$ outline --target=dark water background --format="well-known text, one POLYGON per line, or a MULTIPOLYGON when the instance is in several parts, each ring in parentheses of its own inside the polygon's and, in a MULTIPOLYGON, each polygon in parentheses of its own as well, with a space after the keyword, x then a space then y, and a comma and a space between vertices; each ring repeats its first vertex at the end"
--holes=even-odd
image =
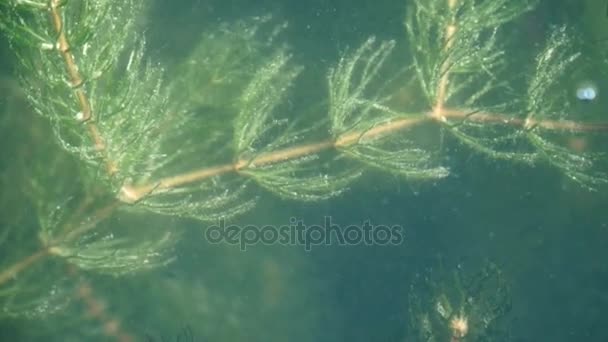
MULTIPOLYGON (((147 335, 172 341, 183 326, 191 327, 195 341, 405 341, 409 317, 408 308, 409 285, 417 275, 442 263, 448 269, 474 269, 488 259, 500 266, 511 286, 512 308, 507 318, 512 341, 608 341, 608 331, 604 328, 608 306, 608 197, 604 188, 594 193, 573 185, 558 171, 542 165, 531 167, 493 160, 477 155, 449 139, 447 164, 453 172, 447 179, 429 184, 413 184, 380 172, 369 172, 342 197, 312 204, 285 200, 261 191, 262 199, 256 209, 235 222, 241 224, 287 224, 292 217, 310 224, 321 224, 326 216, 342 226, 367 222, 404 227, 405 242, 398 246, 320 246, 307 253, 301 247, 257 246, 243 253, 233 246, 208 245, 202 234, 206 224, 187 221, 188 231, 178 251, 178 260, 167 268, 123 279, 90 277, 111 311, 121 318, 124 328, 142 339, 147 335), (265 310, 262 303, 276 297, 280 302, 265 310)), ((381 39, 396 39, 402 52, 407 50, 403 25, 406 2, 390 0, 364 1, 335 0, 287 1, 268 0, 182 1, 156 0, 149 13, 147 36, 154 56, 168 65, 179 62, 193 47, 201 32, 225 21, 272 13, 276 19, 290 22, 285 37, 293 49, 295 61, 307 66, 302 81, 311 88, 294 95, 300 103, 313 102, 324 95, 324 88, 314 85, 325 81, 325 71, 336 63, 343 49, 356 47, 372 34, 381 39)), ((569 24, 588 37, 598 33, 586 25, 581 2, 565 1, 543 1, 537 10, 517 20, 515 27, 521 48, 510 52, 525 66, 525 59, 547 37, 552 25, 569 24)), ((75 310, 69 317, 82 323, 48 332, 52 335, 38 339, 26 332, 39 322, 21 320, 0 322, 2 340, 79 341, 77 328, 100 332, 97 326, 75 310)), ((4 42, 0 56, 7 74, 11 68, 11 55, 4 42)), ((607 80, 593 79, 600 86, 607 80)), ((3 168, 9 164, 3 156, 3 168)))

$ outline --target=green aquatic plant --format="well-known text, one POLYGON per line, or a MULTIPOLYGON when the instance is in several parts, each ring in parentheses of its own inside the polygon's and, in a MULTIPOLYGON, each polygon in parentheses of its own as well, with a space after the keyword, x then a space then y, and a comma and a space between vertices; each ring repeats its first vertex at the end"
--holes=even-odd
MULTIPOLYGON (((167 220, 148 225, 150 215, 191 218, 208 222, 242 214, 255 207, 260 187, 289 200, 321 201, 341 194, 366 171, 375 170, 400 176, 411 182, 435 181, 451 175, 445 159, 443 137, 450 136, 480 155, 525 164, 550 164, 581 187, 594 190, 608 183, 606 152, 593 139, 605 139, 608 126, 573 102, 564 86, 582 58, 574 32, 557 27, 520 79, 512 80, 508 76, 520 61, 511 59, 507 43, 514 38, 501 29, 537 5, 534 0, 417 0, 408 6, 404 29, 409 55, 396 57, 399 40, 366 39, 359 47, 348 51, 327 72, 325 98, 316 99, 315 112, 290 113, 290 102, 304 68, 280 37, 286 26, 265 16, 219 25, 202 34, 199 42, 177 67, 164 67, 149 56, 143 34, 144 1, 76 0, 2 0, 0 25, 15 53, 23 91, 32 109, 46 119, 52 133, 22 123, 34 147, 27 153, 28 172, 22 185, 35 216, 34 229, 20 229, 22 218, 14 218, 0 225, 0 318, 43 315, 59 310, 75 290, 67 284, 76 270, 121 276, 170 264, 182 231, 168 228, 167 220), (516 82, 524 83, 525 92, 517 91, 516 82)), ((98 314, 109 337, 128 340, 107 315, 98 314)), ((12 176, 4 172, 2 202, 9 203, 12 176)), ((78 290, 90 308, 96 306, 89 287, 80 285, 78 290)), ((457 311, 451 309, 432 323, 439 324, 457 311)), ((17 113, 6 113, 7 121, 18 121, 17 113)))
POLYGON ((506 319, 511 308, 509 286, 498 266, 491 263, 485 263, 478 272, 470 272, 461 268, 451 272, 441 269, 437 272, 420 276, 409 289, 410 295, 408 304, 409 318, 408 340, 417 341, 496 341, 509 340, 506 319))

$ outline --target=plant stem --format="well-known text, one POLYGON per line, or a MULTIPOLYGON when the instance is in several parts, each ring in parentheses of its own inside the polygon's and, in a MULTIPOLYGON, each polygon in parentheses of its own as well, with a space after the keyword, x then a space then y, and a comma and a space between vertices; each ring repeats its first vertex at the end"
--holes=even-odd
POLYGON ((64 228, 76 226, 72 221, 66 223, 65 226, 61 231, 65 233, 49 242, 45 242, 43 246, 39 250, 15 263, 0 273, 0 286, 17 276, 22 272, 48 256, 55 255, 61 255, 59 244, 69 242, 95 227, 102 221, 108 218, 119 206, 122 203, 118 201, 112 201, 110 204, 103 207, 95 212, 86 222, 78 224, 78 228, 72 230, 64 228))
MULTIPOLYGON (((443 106, 444 106, 449 80, 449 66, 451 62, 451 58, 446 58, 446 59, 441 66, 441 77, 438 85, 436 102, 433 110, 432 115, 434 118, 442 120, 443 106)), ((445 49, 446 51, 450 49, 453 43, 453 37, 457 29, 455 21, 452 17, 452 23, 448 24, 445 29, 445 49)), ((450 11, 453 11, 456 5, 457 0, 448 0, 448 6, 450 11)))
POLYGON ((4 271, 0 273, 0 285, 2 285, 15 277, 20 273, 26 269, 40 261, 47 256, 50 255, 50 249, 45 247, 46 248, 41 249, 35 253, 25 258, 14 264, 10 267, 4 271))
POLYGON ((287 160, 299 158, 333 148, 344 148, 356 144, 362 139, 376 138, 388 134, 393 134, 401 130, 410 128, 416 125, 429 122, 444 122, 451 118, 456 119, 464 119, 489 124, 501 124, 526 128, 538 127, 550 130, 565 130, 579 132, 608 132, 608 124, 603 123, 593 124, 586 124, 564 120, 536 120, 515 118, 502 114, 452 109, 443 109, 439 113, 437 106, 432 111, 418 117, 394 120, 377 126, 365 132, 355 132, 343 135, 334 140, 329 140, 297 146, 263 154, 251 160, 239 160, 234 163, 214 166, 200 169, 169 177, 163 178, 157 181, 137 186, 131 185, 123 185, 119 195, 119 201, 131 204, 141 200, 145 197, 163 193, 163 191, 184 186, 205 180, 212 177, 232 172, 237 172, 251 167, 267 165, 287 160))
POLYGON ((55 31, 58 36, 57 44, 57 48, 63 59, 68 74, 70 79, 70 84, 77 99, 80 112, 76 119, 84 123, 88 129, 88 134, 92 141, 96 150, 103 155, 105 161, 107 174, 111 176, 118 171, 118 167, 115 162, 109 159, 105 153, 106 147, 104 139, 98 127, 95 122, 90 102, 83 87, 84 81, 74 57, 70 51, 71 49, 64 27, 64 19, 60 10, 66 1, 58 0, 50 0, 50 10, 53 26, 55 31))

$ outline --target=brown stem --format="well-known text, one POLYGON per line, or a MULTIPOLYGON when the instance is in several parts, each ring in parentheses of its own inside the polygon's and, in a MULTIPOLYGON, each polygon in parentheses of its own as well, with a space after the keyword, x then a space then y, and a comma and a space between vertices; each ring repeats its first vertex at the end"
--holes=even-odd
MULTIPOLYGON (((78 228, 72 229, 64 229, 65 233, 49 244, 53 246, 60 243, 64 243, 69 242, 94 228, 101 222, 110 217, 111 215, 122 203, 117 200, 115 200, 110 203, 95 212, 90 219, 85 222, 79 223, 78 228)), ((69 226, 69 224, 65 226, 69 226)))
POLYGON ((131 342, 135 341, 135 338, 121 327, 121 321, 109 313, 102 300, 100 300, 93 287, 90 283, 78 278, 78 270, 75 266, 70 264, 68 267, 68 275, 75 279, 78 283, 76 294, 77 296, 87 308, 87 313, 90 318, 98 322, 102 327, 102 332, 104 336, 112 340, 120 342, 131 342))
POLYGON ((65 32, 64 24, 64 20, 62 16, 61 9, 63 2, 62 0, 51 0, 50 10, 53 26, 58 36, 57 48, 63 59, 68 74, 70 79, 70 84, 77 100, 80 111, 78 120, 84 122, 88 131, 88 134, 92 141, 96 150, 103 155, 106 165, 106 170, 109 175, 115 174, 118 170, 118 166, 106 156, 106 145, 102 135, 94 119, 90 102, 83 88, 84 79, 81 74, 74 57, 70 50, 71 48, 65 32))
POLYGON ((22 272, 48 256, 57 255, 62 255, 58 245, 72 240, 93 228, 102 221, 108 218, 119 206, 122 202, 114 201, 113 202, 96 211, 91 217, 91 219, 84 223, 80 223, 77 229, 66 229, 65 227, 75 226, 74 222, 68 222, 64 228, 59 231, 65 232, 60 236, 52 241, 48 242, 39 250, 15 263, 0 273, 0 286, 17 276, 22 272))
POLYGON ((412 119, 402 119, 396 120, 380 125, 365 132, 355 132, 344 135, 335 140, 328 140, 320 142, 297 146, 263 154, 258 156, 252 160, 239 160, 234 163, 202 169, 170 177, 164 178, 156 182, 137 186, 126 185, 122 187, 119 199, 126 203, 135 203, 155 191, 161 192, 165 189, 169 189, 187 185, 204 180, 211 177, 231 172, 240 171, 255 166, 267 165, 286 160, 294 159, 305 156, 310 155, 333 148, 347 147, 356 143, 363 138, 371 138, 389 133, 401 129, 407 128, 419 123, 429 121, 429 117, 421 117, 412 119))
POLYGON ((14 264, 10 267, 4 271, 0 273, 0 285, 2 285, 15 277, 24 270, 37 263, 50 254, 49 248, 44 248, 14 264))
POLYGON ((538 127, 549 130, 564 130, 580 132, 608 132, 608 124, 601 123, 595 124, 586 124, 564 120, 538 120, 514 118, 501 114, 482 112, 475 112, 453 109, 443 109, 438 117, 437 106, 433 111, 419 117, 394 120, 377 126, 365 132, 355 132, 343 135, 334 140, 329 140, 297 146, 263 154, 251 160, 239 160, 232 164, 227 164, 200 169, 161 179, 157 181, 137 186, 129 185, 123 185, 118 199, 125 203, 134 203, 155 192, 160 193, 164 190, 185 186, 194 183, 216 176, 232 172, 237 172, 255 166, 267 165, 287 160, 299 158, 333 148, 344 148, 356 144, 362 139, 368 139, 390 134, 427 122, 444 122, 450 119, 464 119, 489 124, 501 124, 525 128, 538 127))
POLYGON ((539 127, 548 130, 553 130, 558 131, 560 130, 576 132, 608 132, 608 123, 581 123, 569 120, 537 120, 526 118, 514 118, 503 114, 484 112, 476 112, 471 115, 472 111, 449 109, 444 109, 441 116, 446 120, 450 118, 455 119, 465 119, 486 124, 500 124, 520 127, 524 128, 539 127))
MULTIPOLYGON (((432 116, 437 119, 441 119, 443 114, 443 107, 445 103, 449 80, 449 66, 451 62, 451 58, 446 58, 446 59, 441 66, 440 71, 442 76, 439 81, 437 92, 436 102, 432 114, 432 116)), ((456 33, 457 28, 453 20, 452 23, 447 25, 445 29, 445 40, 444 42, 446 51, 452 47, 454 34, 456 33)), ((448 6, 450 11, 452 11, 456 5, 457 0, 448 0, 448 6)))

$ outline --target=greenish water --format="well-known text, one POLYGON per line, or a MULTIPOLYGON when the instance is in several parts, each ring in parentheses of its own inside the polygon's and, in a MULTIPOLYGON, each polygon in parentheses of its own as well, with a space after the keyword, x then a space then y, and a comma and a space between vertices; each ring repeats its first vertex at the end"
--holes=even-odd
MULTIPOLYGON (((422 313, 411 301, 433 302, 435 294, 465 286, 449 276, 434 278, 428 274, 457 274, 465 278, 478 273, 489 262, 500 270, 508 295, 497 324, 500 329, 474 341, 608 341, 608 332, 603 328, 608 304, 608 210, 605 184, 592 191, 580 186, 546 163, 530 165, 488 158, 461 144, 456 138, 432 128, 423 132, 422 143, 440 145, 443 163, 452 173, 444 179, 416 183, 382 171, 368 171, 340 197, 314 202, 283 199, 259 187, 253 191, 259 197, 255 209, 228 221, 239 226, 289 225, 295 220, 308 225, 323 225, 328 217, 343 230, 350 225, 401 226, 403 242, 393 245, 365 244, 312 246, 309 252, 301 245, 257 244, 244 251, 235 245, 210 243, 204 233, 213 223, 145 215, 145 222, 185 232, 175 249, 176 261, 157 269, 120 277, 102 276, 87 271, 57 282, 74 293, 65 310, 42 318, 0 318, 0 341, 112 341, 100 320, 90 317, 90 307, 76 296, 84 281, 91 285, 106 314, 120 321, 120 327, 138 340, 173 341, 187 328, 195 341, 424 341, 411 333, 422 324, 416 317, 422 313)), ((395 39, 397 60, 412 63, 403 25, 407 3, 393 0, 363 1, 333 0, 291 1, 173 1, 155 1, 146 15, 146 34, 152 58, 166 66, 169 73, 191 53, 202 32, 222 23, 272 13, 274 21, 290 23, 281 38, 292 46, 293 60, 305 66, 286 107, 311 124, 325 115, 322 111, 303 117, 326 98, 326 74, 345 50, 354 50, 372 34, 380 40, 395 39)), ((509 70, 516 88, 555 25, 568 24, 590 42, 584 45, 588 64, 559 87, 576 89, 576 81, 592 80, 600 90, 600 98, 592 103, 573 103, 603 123, 608 121, 604 91, 608 91, 607 64, 596 59, 607 46, 593 43, 602 34, 601 19, 590 19, 582 1, 542 1, 536 9, 515 20, 500 37, 517 37, 507 56, 514 61, 509 70)), ((34 117, 12 85, 14 60, 4 39, 0 52, 6 76, 2 89, 13 89, 15 95, 1 99, 3 143, 0 170, 4 175, 14 174, 16 154, 30 144, 11 128, 9 117, 21 111, 34 117)), ((500 296, 504 288, 492 284, 469 294, 478 308, 500 296)), ((1 211, 0 232, 8 231, 9 213, 32 210, 26 201, 17 201, 1 211)), ((607 152, 606 132, 588 138, 598 151, 607 152)), ((21 196, 18 183, 0 191, 21 196)), ((28 218, 28 228, 35 232, 36 219, 28 218)), ((470 323, 471 334, 482 327, 470 323)), ((439 336, 435 341, 450 341, 439 336)))

